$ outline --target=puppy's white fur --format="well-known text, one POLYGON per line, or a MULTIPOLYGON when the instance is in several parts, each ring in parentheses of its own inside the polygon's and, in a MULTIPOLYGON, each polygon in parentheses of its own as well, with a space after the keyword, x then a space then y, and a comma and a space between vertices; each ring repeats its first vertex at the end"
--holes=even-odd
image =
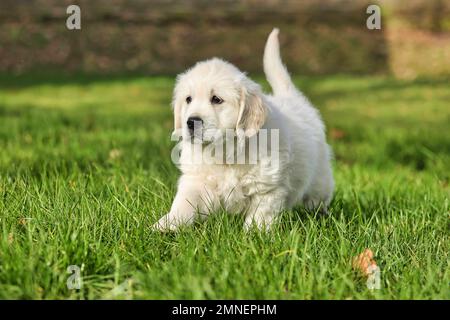
POLYGON ((250 227, 253 223, 260 228, 268 228, 281 211, 302 204, 310 209, 320 208, 325 211, 333 195, 334 184, 330 162, 331 152, 326 142, 323 123, 318 112, 302 94, 297 90, 280 58, 278 38, 278 29, 274 29, 267 40, 264 55, 264 71, 273 91, 273 95, 264 95, 259 86, 231 64, 216 58, 198 63, 192 68, 178 76, 173 99, 175 129, 182 133, 181 169, 182 175, 179 180, 178 190, 169 213, 162 217, 153 227, 159 230, 176 230, 179 226, 192 223, 196 217, 203 217, 223 206, 228 212, 246 214, 245 225, 250 227), (193 164, 182 160, 192 156, 192 141, 186 124, 187 118, 197 116, 203 118, 203 129, 242 129, 250 136, 260 129, 279 129, 279 165, 273 166, 269 159, 259 158, 256 164, 193 164), (224 101, 219 105, 211 104, 211 98, 214 94, 224 101), (185 100, 188 96, 193 100, 189 103, 185 100))

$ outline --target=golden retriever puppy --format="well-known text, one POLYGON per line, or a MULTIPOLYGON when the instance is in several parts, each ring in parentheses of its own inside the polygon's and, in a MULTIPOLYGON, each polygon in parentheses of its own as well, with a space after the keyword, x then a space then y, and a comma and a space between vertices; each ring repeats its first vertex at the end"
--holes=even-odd
POLYGON ((274 29, 267 39, 264 55, 264 71, 273 91, 273 95, 264 95, 260 86, 231 64, 220 59, 215 58, 201 62, 177 77, 173 98, 175 132, 182 137, 176 159, 182 173, 179 180, 177 193, 169 212, 152 227, 160 231, 175 230, 180 226, 190 224, 198 217, 205 217, 223 207, 227 212, 245 214, 245 227, 254 225, 261 229, 269 228, 281 211, 300 204, 310 209, 326 210, 332 198, 334 183, 330 161, 331 151, 326 141, 324 125, 318 112, 294 85, 280 57, 278 37, 278 29, 274 29))

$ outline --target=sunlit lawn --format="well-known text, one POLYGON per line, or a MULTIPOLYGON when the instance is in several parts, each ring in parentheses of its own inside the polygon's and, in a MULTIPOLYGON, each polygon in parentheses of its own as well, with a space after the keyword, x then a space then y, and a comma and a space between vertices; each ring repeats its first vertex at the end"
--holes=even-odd
POLYGON ((450 115, 450 81, 434 80, 400 81, 382 77, 339 76, 297 79, 298 85, 320 109, 328 128, 328 138, 335 152, 335 173, 337 188, 329 217, 318 218, 300 208, 284 214, 282 222, 269 233, 244 232, 241 218, 220 212, 205 222, 176 234, 151 233, 150 225, 169 210, 179 172, 170 160, 172 122, 170 105, 173 77, 100 77, 0 76, 0 298, 154 298, 220 299, 229 298, 314 299, 404 298, 450 299, 449 246, 450 115), (381 270, 381 290, 368 290, 365 281, 352 271, 351 258, 370 247, 381 270), (66 286, 68 265, 80 266, 83 283, 81 290, 69 290, 66 286))

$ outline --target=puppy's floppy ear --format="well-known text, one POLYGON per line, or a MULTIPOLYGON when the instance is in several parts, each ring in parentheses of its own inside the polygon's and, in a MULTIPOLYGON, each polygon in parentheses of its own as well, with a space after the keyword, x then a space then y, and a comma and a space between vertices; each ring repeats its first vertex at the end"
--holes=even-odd
POLYGON ((262 97, 262 92, 257 84, 252 83, 248 85, 243 85, 241 91, 240 103, 240 107, 238 119, 236 127, 237 130, 243 129, 246 136, 251 136, 257 133, 259 129, 263 126, 266 120, 267 116, 267 108, 264 104, 262 97))

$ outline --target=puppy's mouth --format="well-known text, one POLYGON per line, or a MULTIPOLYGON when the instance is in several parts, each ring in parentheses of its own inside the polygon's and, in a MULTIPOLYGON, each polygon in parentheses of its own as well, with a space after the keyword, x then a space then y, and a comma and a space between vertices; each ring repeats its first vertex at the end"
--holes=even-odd
POLYGON ((189 141, 193 144, 201 144, 206 145, 211 143, 215 141, 215 137, 217 134, 217 129, 196 128, 195 130, 187 130, 188 136, 189 141))
POLYGON ((189 142, 190 140, 191 144, 206 144, 207 142, 208 141, 204 140, 202 136, 190 135, 189 138, 189 142))

